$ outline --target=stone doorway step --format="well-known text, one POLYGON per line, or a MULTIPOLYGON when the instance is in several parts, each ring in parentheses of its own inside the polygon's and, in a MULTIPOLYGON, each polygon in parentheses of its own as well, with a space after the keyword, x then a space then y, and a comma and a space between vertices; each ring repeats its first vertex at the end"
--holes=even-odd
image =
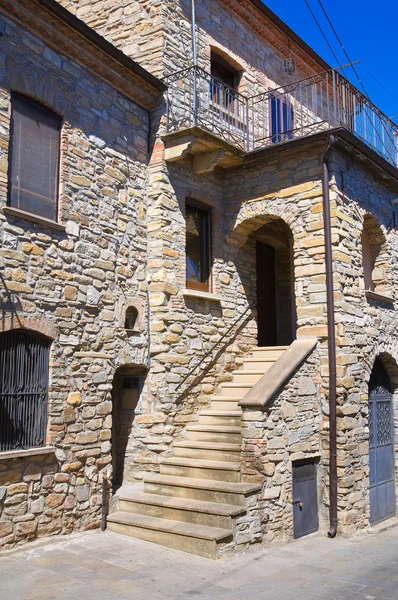
POLYGON ((148 474, 144 479, 144 488, 138 491, 134 488, 120 491, 117 510, 108 517, 108 526, 110 530, 210 558, 217 558, 229 544, 232 548, 235 537, 237 521, 245 518, 248 498, 261 492, 262 484, 242 482, 240 470, 241 436, 241 411, 238 403, 288 347, 256 348, 252 355, 244 361, 241 368, 233 372, 233 378, 231 382, 221 384, 217 395, 212 396, 210 409, 199 412, 199 423, 186 427, 186 439, 174 443, 174 455, 161 460, 159 474, 148 474))

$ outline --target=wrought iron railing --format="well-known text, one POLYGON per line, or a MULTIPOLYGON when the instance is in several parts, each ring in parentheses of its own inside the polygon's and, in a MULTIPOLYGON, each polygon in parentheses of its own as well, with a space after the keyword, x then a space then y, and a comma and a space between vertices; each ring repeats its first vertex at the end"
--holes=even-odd
POLYGON ((22 330, 14 330, 0 334, 0 452, 21 449, 40 447, 44 445, 46 432, 49 359, 49 340, 22 330))
MULTIPOLYGON (((211 347, 199 360, 199 361, 194 364, 189 371, 184 377, 178 384, 175 389, 177 392, 181 386, 193 375, 194 375, 198 368, 205 362, 208 357, 212 356, 216 348, 222 343, 230 343, 231 339, 231 334, 239 323, 242 325, 246 316, 256 304, 256 301, 252 301, 246 308, 243 313, 239 313, 238 317, 236 319, 230 326, 228 329, 211 347)), ((234 333, 236 334, 236 330, 234 333)))
POLYGON ((167 131, 171 132, 196 125, 221 138, 247 152, 292 139, 341 126, 348 130, 390 163, 397 167, 397 156, 398 126, 335 69, 253 96, 241 94, 198 67, 192 67, 164 78, 167 85, 167 131))

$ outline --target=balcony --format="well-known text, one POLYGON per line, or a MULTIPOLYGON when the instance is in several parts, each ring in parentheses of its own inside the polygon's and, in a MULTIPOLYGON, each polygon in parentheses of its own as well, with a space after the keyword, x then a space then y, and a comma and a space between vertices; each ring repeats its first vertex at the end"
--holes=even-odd
MULTIPOLYGON (((332 70, 253 96, 239 93, 198 67, 192 67, 166 77, 167 90, 167 138, 172 140, 175 133, 194 129, 208 133, 206 141, 199 141, 195 136, 187 137, 183 145, 186 152, 196 155, 198 172, 204 172, 216 164, 227 166, 238 162, 243 154, 320 132, 343 127, 392 165, 397 168, 397 138, 398 126, 393 122, 336 70, 332 70), (212 154, 205 165, 197 157, 205 152, 212 154), (226 144, 217 147, 216 139, 226 144), (235 148, 235 159, 231 153, 230 148, 235 148)), ((179 157, 178 150, 168 153, 172 160, 179 157)))

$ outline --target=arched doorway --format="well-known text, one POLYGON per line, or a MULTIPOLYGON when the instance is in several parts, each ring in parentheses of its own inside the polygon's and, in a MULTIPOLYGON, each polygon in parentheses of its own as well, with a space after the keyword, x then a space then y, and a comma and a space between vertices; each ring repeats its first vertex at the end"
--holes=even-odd
POLYGON ((395 515, 395 485, 394 462, 394 437, 392 391, 389 377, 381 360, 377 357, 372 371, 369 383, 369 451, 370 483, 369 487, 370 493, 370 523, 375 524, 395 515))
POLYGON ((133 448, 129 448, 132 442, 131 435, 134 421, 137 414, 141 414, 142 393, 146 374, 146 367, 139 365, 126 365, 119 368, 114 375, 112 394, 113 406, 112 417, 112 453, 113 475, 113 486, 115 490, 121 486, 124 480, 129 480, 132 468, 132 462, 130 458, 133 452, 133 448))
POLYGON ((281 218, 274 218, 255 232, 256 246, 256 278, 257 302, 258 346, 269 346, 288 345, 296 338, 296 309, 294 289, 293 264, 293 240, 291 230, 281 218))

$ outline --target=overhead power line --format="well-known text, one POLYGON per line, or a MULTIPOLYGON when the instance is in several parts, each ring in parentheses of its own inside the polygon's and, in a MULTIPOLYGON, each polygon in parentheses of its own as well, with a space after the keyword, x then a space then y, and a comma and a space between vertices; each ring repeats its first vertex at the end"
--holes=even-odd
MULTIPOLYGON (((351 60, 338 34, 321 0, 317 0, 331 28, 347 59, 350 64, 351 60)), ((351 65, 352 68, 365 93, 369 100, 370 99, 369 95, 356 69, 354 65, 351 65)))
POLYGON ((312 9, 308 1, 309 0, 304 0, 305 3, 312 16, 318 27, 328 46, 336 61, 336 62, 340 69, 343 69, 337 56, 334 51, 334 50, 325 33, 322 27, 312 9))

